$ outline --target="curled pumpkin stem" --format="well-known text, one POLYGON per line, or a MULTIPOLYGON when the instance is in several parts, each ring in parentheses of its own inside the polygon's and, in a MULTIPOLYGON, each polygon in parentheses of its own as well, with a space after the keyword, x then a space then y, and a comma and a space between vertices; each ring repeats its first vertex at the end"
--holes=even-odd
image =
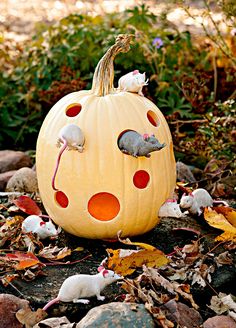
POLYGON ((103 57, 102 57, 97 65, 93 78, 92 89, 92 93, 98 96, 104 96, 114 91, 113 81, 114 79, 114 68, 113 61, 117 54, 121 52, 125 53, 130 50, 130 45, 134 37, 134 34, 121 34, 116 37, 116 41, 114 45, 110 47, 103 57))

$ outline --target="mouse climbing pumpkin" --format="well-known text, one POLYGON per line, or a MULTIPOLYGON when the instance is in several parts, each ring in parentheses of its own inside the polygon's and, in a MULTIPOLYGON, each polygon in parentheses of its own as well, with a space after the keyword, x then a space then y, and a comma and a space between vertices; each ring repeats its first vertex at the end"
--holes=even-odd
POLYGON ((163 115, 153 102, 137 93, 117 89, 113 87, 114 71, 113 62, 117 54, 129 52, 134 35, 120 35, 116 37, 115 44, 109 48, 96 67, 91 90, 85 90, 71 93, 62 98, 50 110, 43 123, 38 137, 36 153, 36 163, 39 188, 44 206, 51 218, 67 232, 81 237, 99 239, 116 237, 118 231, 122 230, 122 236, 130 236, 142 234, 150 230, 159 222, 158 211, 167 198, 171 198, 176 183, 175 168, 175 162, 172 139, 168 125, 163 115), (62 128, 70 124, 77 125, 83 133, 85 144, 85 151, 65 151, 60 159, 60 165, 56 177, 56 188, 52 188, 52 180, 58 155, 57 140, 62 128), (145 153, 135 157, 122 151, 119 147, 119 141, 127 131, 133 131, 142 136, 154 136, 160 143, 158 151, 154 151, 150 157, 145 157, 145 153))

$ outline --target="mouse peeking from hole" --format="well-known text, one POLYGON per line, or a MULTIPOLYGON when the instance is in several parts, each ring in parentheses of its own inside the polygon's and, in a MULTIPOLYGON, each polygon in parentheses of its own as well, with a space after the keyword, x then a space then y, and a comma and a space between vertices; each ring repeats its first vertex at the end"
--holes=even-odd
POLYGON ((52 181, 52 186, 53 190, 57 191, 58 190, 55 186, 55 181, 60 162, 62 154, 66 149, 71 150, 75 150, 79 152, 83 152, 84 148, 85 139, 83 131, 75 124, 66 124, 59 132, 57 143, 57 146, 61 148, 57 158, 56 165, 53 176, 52 181))

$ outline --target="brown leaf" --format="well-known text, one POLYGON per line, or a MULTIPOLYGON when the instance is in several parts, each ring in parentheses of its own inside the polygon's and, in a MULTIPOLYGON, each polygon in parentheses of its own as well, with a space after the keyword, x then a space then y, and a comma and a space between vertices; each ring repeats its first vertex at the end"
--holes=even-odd
POLYGON ((71 255, 71 249, 67 248, 69 247, 60 248, 56 246, 52 246, 50 245, 42 249, 38 254, 39 256, 45 258, 49 260, 55 261, 58 260, 65 258, 67 256, 71 255))
POLYGON ((43 310, 39 308, 36 312, 34 312, 27 308, 28 309, 20 309, 20 310, 16 312, 16 316, 20 323, 24 324, 25 326, 25 328, 33 328, 33 326, 42 320, 47 317, 47 313, 43 310))

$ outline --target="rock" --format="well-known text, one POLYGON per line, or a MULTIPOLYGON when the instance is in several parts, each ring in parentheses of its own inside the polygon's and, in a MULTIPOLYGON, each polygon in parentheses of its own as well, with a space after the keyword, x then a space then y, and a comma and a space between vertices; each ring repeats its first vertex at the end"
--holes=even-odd
POLYGON ((179 181, 190 182, 196 182, 196 180, 193 174, 190 169, 187 165, 183 163, 178 161, 176 164, 177 180, 179 181))
POLYGON ((236 292, 235 280, 236 278, 236 269, 234 265, 225 265, 216 269, 214 273, 212 273, 211 278, 212 276, 212 281, 211 283, 212 287, 218 291, 221 291, 225 293, 231 293, 234 295, 236 292))
POLYGON ((9 171, 2 173, 0 173, 0 191, 4 191, 6 187, 8 180, 13 176, 16 171, 17 170, 11 170, 13 171, 9 171))
POLYGON ((1 151, 0 152, 0 173, 2 173, 13 170, 17 170, 23 167, 31 167, 32 165, 31 159, 28 155, 23 152, 19 151, 5 150, 1 151))
POLYGON ((30 193, 34 193, 38 192, 38 186, 36 172, 30 168, 27 167, 23 167, 15 172, 15 173, 9 180, 6 187, 6 191, 10 192, 14 191, 30 193))
POLYGON ((142 304, 129 303, 113 302, 96 307, 90 310, 87 314, 76 326, 76 328, 99 327, 115 328, 120 327, 131 328, 135 327, 150 328, 155 327, 155 324, 150 313, 146 310, 144 305, 142 304))
POLYGON ((203 328, 236 328, 236 322, 230 317, 225 315, 221 315, 219 316, 215 316, 206 320, 203 324, 203 328))
POLYGON ((3 328, 22 328, 23 326, 17 319, 15 315, 18 310, 23 309, 29 308, 29 302, 23 299, 21 299, 17 297, 10 294, 0 294, 0 327, 3 328))
POLYGON ((199 327, 203 321, 201 315, 195 309, 191 308, 184 304, 180 302, 177 302, 173 300, 168 301, 170 302, 165 303, 165 305, 161 306, 161 310, 166 311, 167 310, 166 316, 168 320, 174 322, 178 325, 182 327, 190 328, 199 327))

